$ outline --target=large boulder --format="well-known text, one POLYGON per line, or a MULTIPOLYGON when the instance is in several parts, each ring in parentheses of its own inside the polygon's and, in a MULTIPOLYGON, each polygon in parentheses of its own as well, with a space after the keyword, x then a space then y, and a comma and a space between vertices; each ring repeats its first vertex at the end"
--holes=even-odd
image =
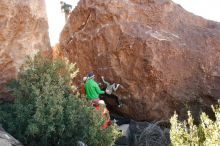
POLYGON ((45 4, 44 0, 12 0, 14 1, 6 0, 1 0, 0 3, 0 71, 0 98, 5 98, 10 99, 8 92, 5 87, 5 84, 10 80, 15 78, 18 72, 20 67, 24 62, 27 56, 32 56, 36 54, 40 50, 44 51, 49 49, 50 47, 48 32, 48 26, 46 12, 45 4))
POLYGON ((175 110, 178 112, 181 118, 185 118, 185 114, 188 109, 192 110, 194 115, 198 115, 200 110, 204 110, 211 114, 210 105, 214 103, 219 97, 220 93, 220 23, 209 21, 186 11, 180 6, 169 0, 81 0, 76 8, 71 14, 67 23, 61 34, 60 43, 63 52, 72 62, 76 62, 80 70, 80 75, 76 82, 80 82, 82 78, 88 72, 93 70, 96 75, 96 79, 100 81, 100 76, 105 76, 108 81, 122 84, 116 93, 117 97, 121 98, 124 104, 122 108, 113 108, 119 113, 137 120, 168 120, 175 110))

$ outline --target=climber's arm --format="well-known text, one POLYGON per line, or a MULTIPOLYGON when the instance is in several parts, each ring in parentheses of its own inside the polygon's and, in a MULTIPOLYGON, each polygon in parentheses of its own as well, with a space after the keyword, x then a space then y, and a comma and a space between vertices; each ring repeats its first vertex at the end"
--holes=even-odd
POLYGON ((109 84, 106 80, 105 82, 103 75, 101 78, 104 84, 105 83, 108 87, 110 84, 110 82, 109 84))
POLYGON ((102 91, 98 85, 97 83, 95 86, 96 93, 97 92, 99 94, 104 94, 105 92, 106 91, 102 91))

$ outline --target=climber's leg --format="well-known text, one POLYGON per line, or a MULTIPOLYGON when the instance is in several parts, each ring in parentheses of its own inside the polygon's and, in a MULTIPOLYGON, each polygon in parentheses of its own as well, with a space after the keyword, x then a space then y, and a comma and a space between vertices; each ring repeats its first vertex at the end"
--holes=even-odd
POLYGON ((113 83, 112 86, 114 91, 115 91, 119 88, 120 84, 115 85, 117 84, 115 83, 113 83))
POLYGON ((111 98, 113 98, 119 108, 122 107, 122 103, 121 99, 114 95, 112 95, 111 98))
POLYGON ((122 107, 123 103, 122 103, 121 99, 117 98, 117 104, 119 108, 122 107))

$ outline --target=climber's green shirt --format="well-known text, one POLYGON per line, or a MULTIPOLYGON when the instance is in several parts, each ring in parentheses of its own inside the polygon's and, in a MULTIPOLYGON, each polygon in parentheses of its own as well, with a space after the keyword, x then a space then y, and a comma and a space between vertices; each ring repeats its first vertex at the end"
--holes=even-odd
POLYGON ((104 94, 105 92, 100 89, 98 84, 92 79, 88 79, 85 85, 86 92, 87 98, 91 100, 99 98, 99 94, 104 94))

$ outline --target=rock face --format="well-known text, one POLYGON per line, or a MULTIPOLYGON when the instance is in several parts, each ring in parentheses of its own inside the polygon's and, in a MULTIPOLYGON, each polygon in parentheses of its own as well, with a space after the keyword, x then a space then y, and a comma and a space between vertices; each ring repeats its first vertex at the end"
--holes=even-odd
POLYGON ((72 62, 76 62, 80 70, 79 81, 88 72, 93 70, 96 75, 96 79, 100 81, 100 76, 105 76, 108 81, 122 84, 116 93, 116 95, 121 98, 124 104, 122 108, 113 107, 116 112, 137 120, 168 120, 175 110, 180 114, 180 117, 184 118, 187 109, 191 109, 194 115, 198 114, 199 108, 211 114, 210 107, 219 97, 220 93, 220 23, 209 21, 185 11, 182 7, 169 0, 81 0, 76 8, 72 13, 61 35, 60 43, 64 53, 72 62))
POLYGON ((18 71, 21 65, 25 60, 27 55, 32 56, 40 50, 47 50, 50 46, 48 32, 48 26, 47 21, 46 10, 44 0, 12 0, 14 1, 6 0, 1 0, 0 3, 0 71, 0 98, 9 98, 7 94, 6 90, 4 86, 8 81, 16 77, 18 71))
POLYGON ((0 127, 0 146, 23 146, 21 143, 8 133, 1 127, 1 124, 0 127))

